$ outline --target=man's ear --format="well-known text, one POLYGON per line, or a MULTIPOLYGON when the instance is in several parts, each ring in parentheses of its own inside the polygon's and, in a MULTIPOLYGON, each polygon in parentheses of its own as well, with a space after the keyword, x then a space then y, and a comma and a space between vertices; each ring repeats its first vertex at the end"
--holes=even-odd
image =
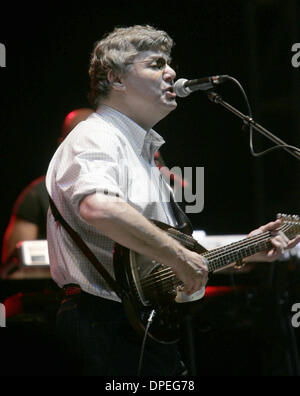
POLYGON ((120 77, 120 76, 115 75, 112 70, 109 70, 108 75, 107 73, 107 78, 110 83, 111 83, 112 87, 113 88, 119 91, 125 89, 125 85, 123 83, 120 77))

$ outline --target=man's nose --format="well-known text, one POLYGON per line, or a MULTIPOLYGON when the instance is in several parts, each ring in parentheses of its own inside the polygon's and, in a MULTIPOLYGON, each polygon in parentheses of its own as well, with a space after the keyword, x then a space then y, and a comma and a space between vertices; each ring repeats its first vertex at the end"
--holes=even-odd
POLYGON ((165 66, 164 75, 165 80, 169 81, 173 81, 176 77, 176 73, 174 69, 169 65, 168 64, 165 66))

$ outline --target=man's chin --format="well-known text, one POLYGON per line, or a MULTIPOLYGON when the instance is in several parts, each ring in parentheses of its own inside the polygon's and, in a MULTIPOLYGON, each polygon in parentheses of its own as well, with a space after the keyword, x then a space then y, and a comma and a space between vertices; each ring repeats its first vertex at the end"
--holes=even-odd
POLYGON ((176 108, 177 106, 176 98, 171 98, 173 99, 168 99, 163 102, 166 104, 167 108, 168 107, 172 110, 176 108))
POLYGON ((175 99, 171 101, 167 103, 167 104, 169 111, 170 112, 176 109, 177 107, 177 103, 175 99))

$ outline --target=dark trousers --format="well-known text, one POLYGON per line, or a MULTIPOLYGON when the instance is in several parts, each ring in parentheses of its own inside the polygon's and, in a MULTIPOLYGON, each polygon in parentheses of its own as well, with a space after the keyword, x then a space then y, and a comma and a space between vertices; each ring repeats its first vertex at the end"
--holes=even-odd
MULTIPOLYGON (((137 376, 142 342, 131 327, 124 313, 122 304, 85 293, 81 291, 80 293, 64 298, 57 315, 57 333, 62 345, 62 353, 66 361, 65 366, 66 374, 71 375, 114 376, 137 376)), ((171 376, 180 375, 183 370, 176 344, 169 344, 151 343, 147 339, 144 354, 141 375, 156 376, 171 376)))

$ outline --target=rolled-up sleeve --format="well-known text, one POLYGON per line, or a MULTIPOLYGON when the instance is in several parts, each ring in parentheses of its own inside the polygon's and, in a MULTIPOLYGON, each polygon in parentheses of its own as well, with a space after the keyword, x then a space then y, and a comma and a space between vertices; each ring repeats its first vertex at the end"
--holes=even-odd
POLYGON ((95 193, 99 193, 112 196, 116 196, 125 199, 126 192, 125 185, 125 172, 126 168, 124 158, 124 150, 121 143, 116 136, 112 135, 105 131, 96 132, 101 134, 101 140, 92 131, 88 138, 81 138, 80 130, 70 141, 64 142, 67 144, 62 148, 61 163, 56 180, 58 189, 63 193, 64 199, 67 199, 78 213, 80 203, 85 196, 95 193))

